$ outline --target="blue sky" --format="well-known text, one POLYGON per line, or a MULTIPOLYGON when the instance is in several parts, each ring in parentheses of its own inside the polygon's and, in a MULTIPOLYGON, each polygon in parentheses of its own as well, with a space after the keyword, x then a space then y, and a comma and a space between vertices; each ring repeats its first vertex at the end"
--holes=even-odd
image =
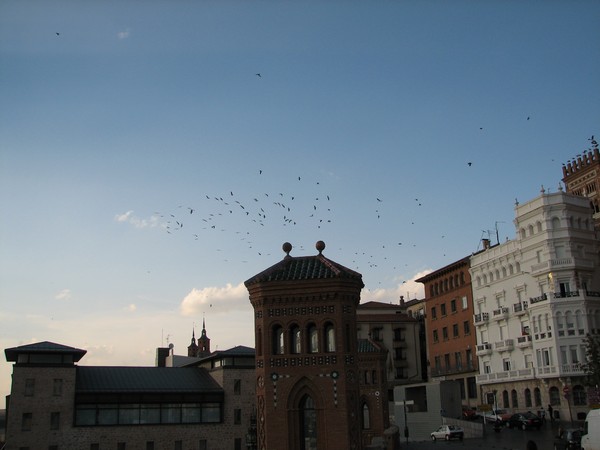
MULTIPOLYGON (((0 320, 2 349, 45 339, 89 350, 81 364, 114 365, 153 365, 155 348, 172 342, 178 354, 185 354, 192 330, 205 317, 213 349, 254 344, 252 311, 242 282, 283 258, 282 243, 291 242, 295 256, 316 254, 315 241, 326 241, 325 255, 363 274, 363 300, 397 302, 400 295, 410 298, 423 295, 414 278, 478 250, 481 237, 513 238, 514 198, 525 201, 539 195, 541 184, 555 191, 562 176, 561 165, 589 148, 588 137, 600 133, 600 30, 598 1, 308 1, 304 2, 244 1, 3 1, 0 5, 0 320)), ((10 364, 0 363, 0 386, 5 394, 10 388, 10 364)))

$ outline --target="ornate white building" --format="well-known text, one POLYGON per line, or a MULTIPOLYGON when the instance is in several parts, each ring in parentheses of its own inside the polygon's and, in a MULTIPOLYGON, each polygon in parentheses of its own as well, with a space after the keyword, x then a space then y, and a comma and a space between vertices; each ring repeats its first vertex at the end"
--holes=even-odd
POLYGON ((484 243, 484 250, 472 256, 470 268, 474 298, 474 322, 477 332, 477 351, 480 373, 477 377, 481 398, 511 411, 548 409, 548 404, 562 420, 575 420, 587 411, 587 389, 584 384, 581 363, 585 361, 584 339, 587 333, 600 335, 600 274, 599 243, 594 230, 591 210, 587 199, 562 192, 549 193, 542 190, 541 195, 525 204, 515 203, 515 217, 516 238, 494 246, 484 243))

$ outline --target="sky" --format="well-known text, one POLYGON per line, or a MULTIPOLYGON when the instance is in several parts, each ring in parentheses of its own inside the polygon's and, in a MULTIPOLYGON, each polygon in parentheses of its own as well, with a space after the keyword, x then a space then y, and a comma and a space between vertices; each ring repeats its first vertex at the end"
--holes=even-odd
MULTIPOLYGON (((600 1, 469 1, 465 0, 373 1, 25 1, 5 0, 0 3, 0 347, 4 349, 46 340, 88 350, 81 365, 154 365, 156 348, 173 343, 176 354, 186 354, 193 328, 198 336, 204 319, 213 350, 254 344, 252 308, 243 282, 284 258, 282 243, 292 243, 291 256, 316 255, 315 242, 325 241, 324 256, 361 273, 365 284, 360 301, 394 302, 423 297, 422 285, 413 280, 481 249, 481 238, 514 238, 514 202, 534 199, 542 189, 558 190, 563 165, 589 148, 591 135, 600 135, 600 1)), ((0 363, 0 394, 9 394, 12 367, 3 357, 0 363)))

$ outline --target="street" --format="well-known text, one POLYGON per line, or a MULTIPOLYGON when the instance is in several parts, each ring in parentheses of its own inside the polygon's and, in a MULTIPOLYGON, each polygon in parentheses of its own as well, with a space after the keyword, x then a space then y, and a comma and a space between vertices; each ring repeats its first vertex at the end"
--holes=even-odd
MULTIPOLYGON (((502 428, 500 432, 495 432, 491 426, 485 428, 485 434, 483 438, 470 439, 466 438, 462 441, 455 440, 451 441, 438 441, 406 442, 401 439, 401 449, 406 450, 439 450, 443 449, 480 450, 525 450, 528 441, 532 440, 536 443, 538 450, 549 450, 553 449, 554 439, 558 432, 559 422, 555 421, 553 424, 547 423, 539 430, 526 430, 502 428)), ((563 423, 563 428, 571 428, 570 423, 563 423)), ((581 423, 575 423, 575 428, 581 425, 581 423)))

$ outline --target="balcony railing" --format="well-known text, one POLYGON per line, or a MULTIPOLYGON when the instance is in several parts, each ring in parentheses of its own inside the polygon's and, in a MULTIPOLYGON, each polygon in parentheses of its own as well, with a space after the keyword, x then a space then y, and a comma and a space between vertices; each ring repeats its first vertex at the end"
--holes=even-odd
POLYGON ((532 346, 532 337, 528 335, 524 335, 526 336, 521 336, 517 337, 517 347, 520 348, 527 348, 532 346))
POLYGON ((492 353, 492 345, 489 343, 486 343, 482 344, 478 344, 477 347, 476 354, 477 356, 481 356, 488 355, 492 353))
POLYGON ((532 379, 534 376, 534 368, 528 368, 526 369, 522 369, 499 372, 483 374, 477 375, 476 380, 477 384, 484 384, 502 382, 512 382, 521 380, 532 379))
POLYGON ((547 300, 547 293, 546 295, 545 293, 540 296, 532 298, 530 298, 530 303, 532 304, 547 300))
POLYGON ((509 312, 509 308, 505 307, 500 308, 492 311, 492 315, 494 320, 500 320, 508 318, 509 312))
POLYGON ((526 302, 519 302, 521 303, 517 303, 513 304, 513 312, 518 316, 520 316, 526 313, 528 308, 528 303, 526 302))
POLYGON ((474 315, 474 324, 477 326, 482 325, 488 322, 489 320, 489 313, 480 313, 474 315))
POLYGON ((512 339, 507 339, 502 341, 496 342, 494 344, 494 349, 497 351, 509 351, 513 350, 514 346, 514 340, 512 339))
POLYGON ((473 364, 464 364, 460 365, 452 365, 445 367, 431 367, 431 376, 440 376, 461 373, 466 372, 470 372, 475 370, 473 364))

